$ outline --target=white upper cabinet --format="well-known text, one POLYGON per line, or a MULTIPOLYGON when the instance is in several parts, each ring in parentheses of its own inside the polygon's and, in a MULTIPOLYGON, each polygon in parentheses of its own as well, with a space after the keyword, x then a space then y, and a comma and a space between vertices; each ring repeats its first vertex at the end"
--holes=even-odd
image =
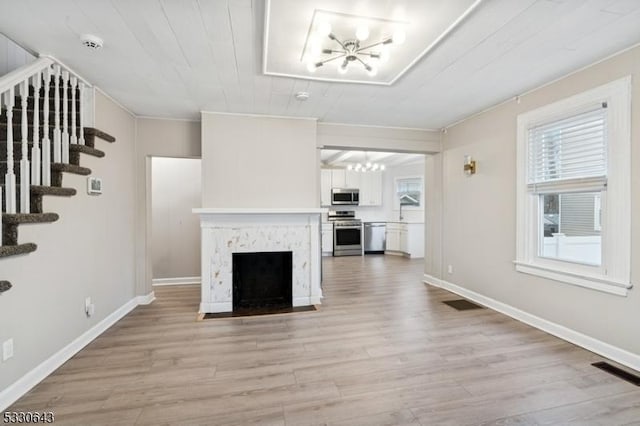
POLYGON ((350 171, 343 169, 321 169, 321 206, 331 206, 331 188, 342 188, 359 189, 359 205, 364 206, 382 206, 382 197, 383 187, 382 183, 383 173, 380 171, 370 172, 362 172, 350 171))
POLYGON ((366 172, 360 174, 360 206, 382 206, 382 172, 376 171, 374 172, 366 172))
POLYGON ((336 188, 345 188, 346 186, 346 171, 343 169, 331 169, 331 174, 332 178, 331 187, 336 188))
POLYGON ((345 187, 348 188, 355 189, 359 189, 361 185, 361 175, 363 174, 352 170, 351 171, 347 170, 345 173, 345 187))

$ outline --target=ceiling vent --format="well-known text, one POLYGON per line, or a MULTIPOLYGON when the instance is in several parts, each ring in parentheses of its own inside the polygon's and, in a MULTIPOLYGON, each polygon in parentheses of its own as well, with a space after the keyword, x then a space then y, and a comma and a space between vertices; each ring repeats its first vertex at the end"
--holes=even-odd
POLYGON ((101 38, 94 35, 89 34, 85 34, 81 36, 81 40, 84 45, 89 48, 93 50, 99 50, 103 45, 103 41, 101 38))

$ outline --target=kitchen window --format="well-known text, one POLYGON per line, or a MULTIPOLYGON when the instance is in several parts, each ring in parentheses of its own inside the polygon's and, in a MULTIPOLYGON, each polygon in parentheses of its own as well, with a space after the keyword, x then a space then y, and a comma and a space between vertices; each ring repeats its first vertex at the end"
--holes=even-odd
POLYGON ((517 149, 518 153, 517 206, 517 252, 516 267, 518 271, 619 295, 626 295, 630 286, 630 220, 631 216, 630 177, 630 78, 624 78, 592 90, 518 116, 517 149))
POLYGON ((404 207, 407 206, 415 208, 420 208, 422 204, 423 182, 422 177, 404 177, 395 179, 397 198, 399 205, 404 207))

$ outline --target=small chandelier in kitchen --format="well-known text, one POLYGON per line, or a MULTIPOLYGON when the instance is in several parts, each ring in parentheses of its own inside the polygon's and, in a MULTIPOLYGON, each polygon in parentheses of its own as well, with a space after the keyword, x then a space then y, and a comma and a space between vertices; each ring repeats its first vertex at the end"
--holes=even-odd
POLYGON ((366 162, 365 164, 359 163, 354 164, 350 164, 347 166, 347 170, 352 171, 362 172, 373 171, 384 171, 386 167, 384 164, 366 162))
POLYGON ((376 41, 365 43, 369 38, 370 32, 368 25, 362 24, 357 27, 353 38, 340 38, 332 32, 332 28, 329 22, 324 21, 316 25, 315 36, 309 39, 305 48, 304 56, 307 62, 307 71, 312 72, 330 62, 336 62, 339 74, 347 74, 350 63, 359 63, 367 72, 372 77, 377 74, 377 64, 388 61, 389 55, 389 45, 394 44, 398 45, 404 43, 406 36, 404 30, 400 28, 396 29, 392 36, 384 37, 376 41))

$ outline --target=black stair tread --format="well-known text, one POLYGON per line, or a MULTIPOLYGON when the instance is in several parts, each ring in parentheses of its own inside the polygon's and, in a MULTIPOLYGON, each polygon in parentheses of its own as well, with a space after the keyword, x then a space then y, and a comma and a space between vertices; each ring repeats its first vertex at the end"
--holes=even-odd
POLYGON ((0 294, 5 292, 11 289, 12 287, 11 283, 9 281, 3 280, 1 281, 0 282, 0 294))
POLYGON ((37 249, 37 245, 33 243, 23 243, 25 244, 13 245, 6 245, 0 246, 0 257, 5 257, 24 254, 31 253, 37 249))
POLYGON ((14 213, 16 214, 8 213, 2 213, 2 224, 14 224, 43 223, 54 222, 59 219, 59 215, 56 213, 14 213))
POLYGON ((115 137, 112 136, 98 129, 90 127, 84 127, 85 137, 88 135, 92 135, 99 138, 111 143, 115 142, 116 141, 115 137))
POLYGON ((65 172, 70 173, 87 176, 92 173, 91 169, 84 167, 79 166, 70 164, 58 163, 51 163, 51 170, 55 172, 65 172))
POLYGON ((86 145, 74 144, 70 144, 69 146, 70 152, 78 152, 97 157, 101 158, 105 156, 105 152, 91 147, 86 145))
MULTIPOLYGON (((73 196, 77 194, 77 190, 75 188, 63 187, 50 186, 38 185, 30 185, 30 189, 32 194, 40 195, 61 196, 73 196)), ((3 182, 0 186, 1 188, 7 187, 3 182)), ((19 190, 21 186, 19 184, 15 186, 19 190)))
POLYGON ((31 193, 40 195, 61 196, 73 196, 77 194, 77 190, 75 188, 61 187, 50 186, 36 185, 30 185, 31 193))

